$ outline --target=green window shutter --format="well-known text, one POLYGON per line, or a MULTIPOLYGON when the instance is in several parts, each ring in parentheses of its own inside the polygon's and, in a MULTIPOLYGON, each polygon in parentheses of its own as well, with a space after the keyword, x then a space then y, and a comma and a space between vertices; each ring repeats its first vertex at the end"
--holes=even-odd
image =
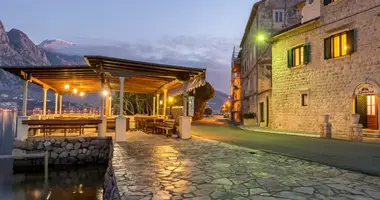
POLYGON ((355 50, 355 31, 354 29, 347 32, 347 46, 348 44, 347 54, 352 54, 355 50))
POLYGON ((288 68, 294 67, 293 66, 293 56, 292 49, 290 50, 288 50, 288 68))
POLYGON ((331 3, 331 0, 324 0, 324 5, 327 5, 331 3))
POLYGON ((330 38, 325 38, 324 41, 324 57, 326 60, 331 58, 331 38, 329 37, 330 38))
POLYGON ((304 45, 304 55, 303 53, 304 57, 304 64, 308 64, 310 61, 310 43, 308 43, 304 45))

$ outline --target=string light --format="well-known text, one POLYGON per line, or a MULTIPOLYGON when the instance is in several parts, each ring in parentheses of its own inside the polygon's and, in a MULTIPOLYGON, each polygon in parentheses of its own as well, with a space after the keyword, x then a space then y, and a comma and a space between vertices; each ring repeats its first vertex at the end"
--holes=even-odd
POLYGON ((74 94, 77 94, 79 92, 77 91, 79 90, 75 89, 73 90, 74 94))

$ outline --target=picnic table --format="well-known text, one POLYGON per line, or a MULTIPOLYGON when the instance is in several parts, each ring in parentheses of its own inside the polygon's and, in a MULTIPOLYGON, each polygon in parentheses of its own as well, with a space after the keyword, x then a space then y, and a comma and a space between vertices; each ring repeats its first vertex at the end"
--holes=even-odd
POLYGON ((87 128, 97 128, 98 124, 102 123, 102 120, 94 119, 48 119, 46 120, 23 120, 22 123, 29 126, 29 130, 40 130, 44 133, 44 137, 46 137, 47 133, 47 131, 50 131, 58 129, 62 129, 64 133, 65 138, 67 133, 68 128, 70 130, 79 130, 79 135, 83 135, 84 133, 84 129, 87 128))

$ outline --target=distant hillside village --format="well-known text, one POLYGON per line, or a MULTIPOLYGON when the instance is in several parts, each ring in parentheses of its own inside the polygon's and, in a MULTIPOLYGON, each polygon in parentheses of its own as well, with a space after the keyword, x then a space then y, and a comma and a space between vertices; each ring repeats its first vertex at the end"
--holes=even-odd
POLYGON ((380 6, 378 0, 367 0, 363 1, 351 0, 276 0, 262 0, 254 4, 239 49, 235 50, 232 57, 231 76, 231 89, 232 105, 230 110, 232 119, 238 123, 243 123, 245 116, 256 116, 252 125, 280 130, 297 131, 316 133, 329 127, 334 135, 346 135, 361 128, 368 132, 379 132, 380 117, 379 119, 380 71, 379 59, 380 51, 380 6))

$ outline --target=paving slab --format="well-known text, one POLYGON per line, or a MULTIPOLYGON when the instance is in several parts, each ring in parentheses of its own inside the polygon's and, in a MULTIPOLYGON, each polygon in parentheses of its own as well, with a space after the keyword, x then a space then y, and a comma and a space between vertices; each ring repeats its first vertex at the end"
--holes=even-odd
POLYGON ((114 169, 119 192, 123 199, 244 199, 378 199, 380 192, 380 177, 366 175, 325 165, 284 156, 235 146, 217 142, 213 142, 197 138, 186 140, 181 140, 158 135, 149 135, 139 132, 129 132, 127 136, 127 141, 115 144, 112 162, 114 169))

